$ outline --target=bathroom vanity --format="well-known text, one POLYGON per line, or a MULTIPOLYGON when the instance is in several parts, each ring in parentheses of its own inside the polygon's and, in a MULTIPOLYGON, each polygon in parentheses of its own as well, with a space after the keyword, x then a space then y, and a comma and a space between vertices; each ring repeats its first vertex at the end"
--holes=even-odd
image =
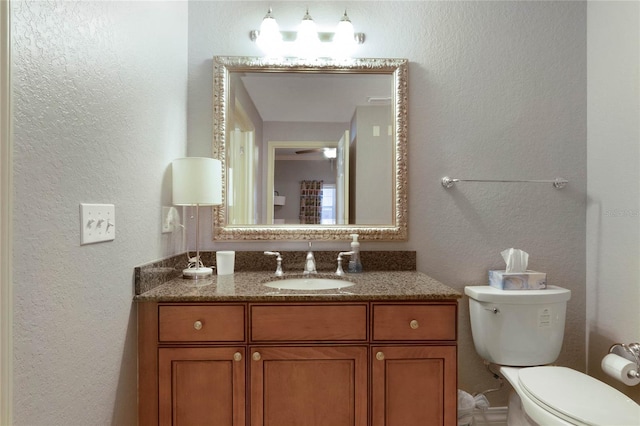
POLYGON ((137 296, 139 335, 139 425, 200 424, 240 426, 325 425, 337 426, 428 425, 455 425, 457 392, 456 349, 458 292, 418 272, 370 272, 348 276, 356 285, 338 290, 280 290, 263 286, 274 274, 265 272, 241 272, 230 276, 214 277, 203 286, 195 286, 193 281, 175 279, 137 296))
MULTIPOLYGON (((138 303, 139 423, 143 425, 290 426, 380 426, 457 425, 457 301, 462 294, 415 270, 415 252, 360 252, 367 272, 343 277, 355 285, 318 291, 319 284, 296 290, 263 285, 274 278, 275 258, 236 252, 236 274, 216 277, 202 283, 173 278, 156 286, 139 285, 136 271, 136 299, 138 303)), ((355 86, 355 82, 379 81, 384 104, 348 109, 338 123, 354 123, 334 145, 341 169, 336 175, 336 225, 298 224, 273 225, 274 174, 276 145, 262 153, 268 160, 265 195, 255 179, 233 188, 234 198, 228 197, 230 169, 222 175, 223 204, 214 210, 213 240, 247 241, 280 240, 294 241, 345 240, 355 232, 364 241, 403 241, 407 239, 407 162, 408 59, 383 58, 342 61, 287 58, 267 61, 259 57, 213 57, 213 156, 235 171, 251 167, 249 156, 232 155, 237 150, 254 151, 244 145, 260 122, 246 127, 247 137, 228 133, 256 103, 254 98, 243 110, 244 97, 235 94, 249 92, 252 79, 269 87, 304 82, 306 89, 321 81, 326 87, 355 86), (238 201, 246 198, 249 207, 255 198, 266 200, 260 219, 244 211, 238 201), (369 140, 367 131, 374 123, 386 140, 369 140), (345 166, 358 158, 359 165, 348 172, 345 166), (385 214, 374 218, 361 216, 365 212, 385 214), (358 179, 357 172, 375 170, 358 179), (357 187, 356 180, 368 183, 357 187), (385 145, 385 153, 376 150, 385 145)), ((285 271, 303 271, 304 253, 287 252, 285 271)), ((303 152, 320 147, 297 144, 308 136, 306 130, 296 137, 290 130, 288 147, 303 152)), ((316 252, 318 270, 336 270, 336 252, 326 252, 324 261, 316 252)), ((159 275, 177 272, 167 267, 156 270, 159 275)), ((271 110, 276 97, 268 96, 271 110)), ((293 103, 278 96, 284 106, 293 103)), ((333 141, 333 135, 316 139, 333 141)), ((361 95, 370 95, 371 85, 361 95)), ((314 98, 327 91, 322 88, 314 98)))

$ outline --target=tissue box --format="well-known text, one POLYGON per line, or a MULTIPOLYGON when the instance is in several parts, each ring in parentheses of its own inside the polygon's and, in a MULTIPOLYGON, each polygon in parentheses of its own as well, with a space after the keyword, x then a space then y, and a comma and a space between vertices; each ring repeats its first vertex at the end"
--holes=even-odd
POLYGON ((502 270, 489 270, 489 285, 496 288, 504 290, 529 290, 546 289, 546 273, 537 272, 528 270, 522 273, 507 273, 502 270))

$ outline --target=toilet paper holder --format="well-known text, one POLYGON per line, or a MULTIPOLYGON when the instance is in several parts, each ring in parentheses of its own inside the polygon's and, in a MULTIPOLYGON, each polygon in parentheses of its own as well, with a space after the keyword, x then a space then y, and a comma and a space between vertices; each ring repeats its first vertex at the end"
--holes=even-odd
POLYGON ((615 343, 609 348, 609 352, 625 358, 630 361, 635 363, 637 367, 635 371, 629 371, 630 378, 640 378, 640 343, 631 343, 627 344, 619 343, 615 343))

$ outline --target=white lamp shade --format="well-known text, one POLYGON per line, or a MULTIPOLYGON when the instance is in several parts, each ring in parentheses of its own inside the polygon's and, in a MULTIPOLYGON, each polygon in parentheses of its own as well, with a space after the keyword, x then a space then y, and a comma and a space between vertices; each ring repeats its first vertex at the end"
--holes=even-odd
POLYGON ((261 25, 259 34, 256 41, 259 47, 269 56, 278 56, 281 52, 283 44, 282 37, 276 20, 272 17, 265 17, 261 25))
POLYGON ((334 37, 334 41, 341 43, 351 44, 355 44, 354 33, 354 29, 353 25, 350 20, 346 19, 347 20, 343 19, 338 23, 334 37))
POLYGON ((308 58, 317 56, 319 52, 321 42, 320 41, 317 30, 317 26, 307 11, 299 26, 295 43, 298 51, 298 56, 302 58, 308 58))
POLYGON ((222 184, 221 161, 216 159, 203 157, 187 157, 174 160, 172 164, 173 186, 173 205, 201 205, 205 206, 214 205, 220 205, 222 202, 222 184))
POLYGON ((355 49, 356 43, 354 36, 354 28, 351 22, 348 18, 345 11, 343 19, 338 24, 333 41, 335 56, 340 57, 350 57, 355 49))

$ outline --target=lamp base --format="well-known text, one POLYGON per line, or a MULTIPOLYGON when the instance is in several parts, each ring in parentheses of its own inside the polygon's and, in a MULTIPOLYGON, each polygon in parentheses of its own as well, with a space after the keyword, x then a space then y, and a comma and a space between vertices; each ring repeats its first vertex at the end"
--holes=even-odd
POLYGON ((211 276, 213 272, 213 268, 203 267, 197 268, 187 268, 183 270, 183 278, 188 279, 193 279, 195 280, 205 278, 211 276))

